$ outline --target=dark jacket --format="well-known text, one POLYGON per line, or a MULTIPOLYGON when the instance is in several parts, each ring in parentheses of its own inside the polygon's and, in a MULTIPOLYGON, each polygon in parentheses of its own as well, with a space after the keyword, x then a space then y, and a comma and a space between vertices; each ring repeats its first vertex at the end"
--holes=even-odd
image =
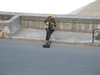
POLYGON ((55 24, 54 26, 56 27, 56 22, 54 18, 50 19, 48 17, 45 21, 45 23, 49 22, 50 24, 50 22, 55 24))

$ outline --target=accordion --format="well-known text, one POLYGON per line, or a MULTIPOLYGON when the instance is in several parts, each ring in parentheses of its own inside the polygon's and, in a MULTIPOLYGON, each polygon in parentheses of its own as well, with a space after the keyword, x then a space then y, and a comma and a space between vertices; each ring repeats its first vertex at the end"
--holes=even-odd
POLYGON ((54 31, 54 29, 53 29, 55 25, 55 23, 49 22, 49 28, 48 26, 49 30, 54 31))

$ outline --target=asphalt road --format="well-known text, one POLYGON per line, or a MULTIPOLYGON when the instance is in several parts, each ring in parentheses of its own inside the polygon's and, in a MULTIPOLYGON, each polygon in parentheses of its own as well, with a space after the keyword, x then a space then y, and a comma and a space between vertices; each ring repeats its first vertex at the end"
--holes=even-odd
POLYGON ((9 39, 0 39, 0 75, 100 75, 100 47, 85 46, 75 45, 62 44, 52 43, 51 48, 44 48, 41 46, 45 43, 41 42, 27 41, 7 40, 9 39))

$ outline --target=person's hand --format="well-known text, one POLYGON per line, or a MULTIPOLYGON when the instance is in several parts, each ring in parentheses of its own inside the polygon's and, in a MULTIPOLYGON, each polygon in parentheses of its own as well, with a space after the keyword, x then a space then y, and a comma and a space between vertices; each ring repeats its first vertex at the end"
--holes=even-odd
POLYGON ((46 26, 48 26, 48 23, 45 23, 46 26))
POLYGON ((55 27, 54 25, 53 29, 57 28, 55 27))

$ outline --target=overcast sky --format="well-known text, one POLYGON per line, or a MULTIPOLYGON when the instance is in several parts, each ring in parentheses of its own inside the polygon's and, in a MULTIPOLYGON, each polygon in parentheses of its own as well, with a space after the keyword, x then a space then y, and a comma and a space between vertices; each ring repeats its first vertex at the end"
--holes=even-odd
POLYGON ((67 14, 75 10, 88 4, 94 1, 95 0, 0 0, 0 11, 14 12, 18 12, 31 13, 44 13, 49 14, 47 13, 60 14, 67 14))

